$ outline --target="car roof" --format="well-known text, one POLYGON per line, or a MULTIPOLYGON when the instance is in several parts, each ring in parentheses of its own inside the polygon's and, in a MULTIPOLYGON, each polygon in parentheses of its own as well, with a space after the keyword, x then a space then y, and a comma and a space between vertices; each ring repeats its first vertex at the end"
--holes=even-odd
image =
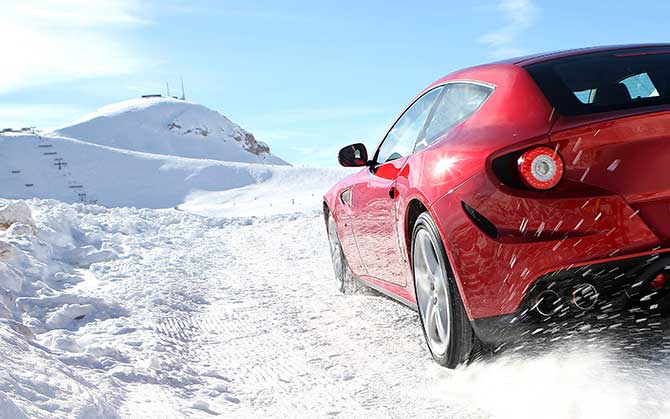
POLYGON ((646 44, 627 44, 589 47, 574 49, 540 53, 503 60, 492 64, 514 64, 522 66, 544 62, 567 57, 616 50, 636 49, 655 48, 670 48, 670 43, 650 43, 646 44))

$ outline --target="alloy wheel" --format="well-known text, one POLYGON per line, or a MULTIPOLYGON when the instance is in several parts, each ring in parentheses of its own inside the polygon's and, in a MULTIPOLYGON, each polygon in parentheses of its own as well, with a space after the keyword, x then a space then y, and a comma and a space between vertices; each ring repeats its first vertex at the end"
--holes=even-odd
POLYGON ((450 318, 451 310, 448 289, 448 279, 445 269, 440 263, 437 254, 437 247, 431 236, 424 228, 416 232, 413 258, 417 300, 422 321, 430 348, 434 355, 443 356, 447 351, 450 339, 450 318))

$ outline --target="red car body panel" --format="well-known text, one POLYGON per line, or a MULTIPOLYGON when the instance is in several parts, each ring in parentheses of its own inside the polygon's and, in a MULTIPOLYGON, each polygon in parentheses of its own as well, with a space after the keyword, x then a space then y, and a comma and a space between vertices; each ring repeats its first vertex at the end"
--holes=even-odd
MULTIPOLYGON (((380 165, 374 171, 367 167, 337 184, 324 196, 325 204, 335 219, 345 255, 354 274, 370 284, 411 305, 415 303, 410 257, 410 208, 418 202, 429 211, 437 224, 468 316, 475 319, 514 313, 535 281, 546 273, 580 265, 661 252, 670 242, 670 176, 659 176, 670 170, 670 113, 667 106, 571 117, 559 116, 525 68, 510 62, 480 66, 456 72, 433 83, 423 93, 439 85, 456 81, 475 81, 493 86, 495 90, 476 112, 429 147, 404 158, 380 165), (557 187, 549 191, 520 190, 504 185, 492 170, 492 159, 538 144, 557 148, 565 163, 565 177, 557 187), (468 204, 497 227, 499 234, 494 239, 475 225, 463 209, 463 204, 468 204), (350 191, 353 199, 347 204, 341 197, 342 191, 350 191)), ((526 62, 579 53, 579 50, 527 58, 526 62)))

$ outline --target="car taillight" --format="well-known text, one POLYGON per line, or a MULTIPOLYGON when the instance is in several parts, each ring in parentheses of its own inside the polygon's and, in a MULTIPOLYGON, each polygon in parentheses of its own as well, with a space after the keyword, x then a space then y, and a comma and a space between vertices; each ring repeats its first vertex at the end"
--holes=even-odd
POLYGON ((534 148, 523 153, 517 161, 519 174, 522 180, 527 186, 535 189, 544 190, 550 189, 556 186, 562 178, 564 170, 564 165, 562 159, 557 150, 542 146, 534 148))

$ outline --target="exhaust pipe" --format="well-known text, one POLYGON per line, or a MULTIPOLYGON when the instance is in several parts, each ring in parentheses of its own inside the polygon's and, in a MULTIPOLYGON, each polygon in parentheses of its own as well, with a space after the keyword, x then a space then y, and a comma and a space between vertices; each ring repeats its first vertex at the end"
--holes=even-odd
POLYGON ((541 293, 537 297, 533 308, 541 315, 547 317, 552 315, 559 311, 562 306, 561 296, 556 291, 550 290, 546 290, 541 293))
POLYGON ((583 311, 590 310, 595 307, 599 297, 599 293, 597 289, 593 284, 589 283, 582 283, 574 286, 572 293, 571 302, 574 306, 583 311))

